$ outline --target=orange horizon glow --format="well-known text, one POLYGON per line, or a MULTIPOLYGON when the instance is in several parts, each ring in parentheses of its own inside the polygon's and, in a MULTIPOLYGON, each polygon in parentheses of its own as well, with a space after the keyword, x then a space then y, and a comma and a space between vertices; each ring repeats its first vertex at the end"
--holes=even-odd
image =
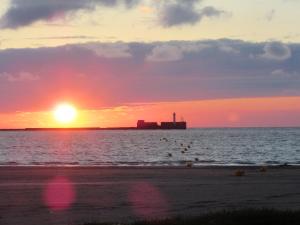
POLYGON ((136 126, 136 121, 142 119, 149 121, 172 121, 172 112, 176 112, 179 120, 183 117, 188 123, 188 127, 261 127, 300 126, 300 120, 299 116, 300 112, 300 97, 280 97, 258 98, 225 99, 173 102, 169 102, 145 103, 108 108, 91 110, 78 110, 76 119, 68 124, 62 123, 53 118, 53 111, 35 112, 21 112, 0 114, 0 128, 18 128, 43 127, 47 128, 52 127, 89 127, 119 127, 123 126, 132 127, 136 126))

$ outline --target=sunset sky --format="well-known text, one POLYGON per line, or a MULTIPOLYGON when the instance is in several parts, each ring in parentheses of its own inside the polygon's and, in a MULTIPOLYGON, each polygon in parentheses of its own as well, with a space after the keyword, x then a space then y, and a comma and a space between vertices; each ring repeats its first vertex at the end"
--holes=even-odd
POLYGON ((99 127, 120 126, 134 126, 138 119, 153 121, 171 120, 172 112, 176 111, 179 118, 186 119, 190 127, 291 126, 300 126, 300 22, 299 18, 300 0, 119 0, 1 0, 0 7, 0 128, 49 127, 66 126, 53 119, 53 109, 62 102, 73 104, 78 110, 78 118, 68 126, 95 126, 99 127))

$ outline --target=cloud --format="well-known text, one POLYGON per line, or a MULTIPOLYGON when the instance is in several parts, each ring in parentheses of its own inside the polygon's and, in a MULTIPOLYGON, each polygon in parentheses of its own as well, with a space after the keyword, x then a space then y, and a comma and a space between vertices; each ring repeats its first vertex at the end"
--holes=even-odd
POLYGON ((208 7, 204 7, 200 12, 200 18, 205 17, 218 17, 223 14, 225 14, 225 11, 216 9, 215 7, 209 6, 208 7))
POLYGON ((0 73, 0 78, 3 78, 10 82, 17 82, 32 81, 36 81, 40 79, 41 78, 37 75, 32 74, 27 72, 21 72, 16 75, 8 74, 10 73, 2 72, 4 73, 0 73))
POLYGON ((257 97, 266 96, 277 96, 300 95, 300 44, 294 44, 280 43, 279 49, 290 49, 288 50, 274 51, 273 43, 256 43, 226 39, 222 40, 190 41, 173 41, 146 43, 104 43, 96 42, 83 44, 81 43, 63 46, 43 48, 13 49, 0 50, 0 111, 14 111, 18 110, 27 111, 43 110, 58 101, 68 100, 80 103, 83 108, 92 109, 144 102, 145 103, 175 101, 185 101, 201 99, 257 97), (271 59, 261 58, 262 53, 268 56, 272 55, 271 59), (254 59, 248 56, 255 55, 254 59), (286 54, 290 51, 294 54, 286 54))
POLYGON ((125 5, 128 9, 139 3, 139 0, 79 0, 40 0, 10 0, 10 6, 7 11, 3 16, 0 21, 0 27, 3 28, 15 29, 17 28, 26 26, 41 20, 45 21, 57 18, 58 17, 64 17, 68 13, 80 10, 94 10, 98 6, 110 7, 114 7, 120 5, 125 5))
POLYGON ((240 53, 240 50, 234 48, 234 47, 227 45, 222 44, 222 45, 219 46, 219 50, 225 52, 225 53, 238 54, 240 53))
MULTIPOLYGON (((63 19, 71 13, 80 11, 81 10, 89 11, 97 9, 97 7, 115 7, 122 6, 129 10, 143 2, 147 6, 148 2, 145 0, 72 0, 9 0, 10 2, 8 9, 0 19, 0 28, 5 29, 15 29, 27 26, 39 21, 51 21, 57 19, 63 19)), ((186 25, 192 25, 198 23, 204 18, 218 17, 227 13, 212 6, 209 6, 198 8, 198 3, 202 3, 202 0, 162 0, 160 1, 153 1, 151 7, 153 6, 158 9, 159 24, 166 28, 175 26, 186 25)))
POLYGON ((260 58, 268 60, 283 61, 287 60, 288 59, 292 56, 292 52, 289 46, 280 42, 269 42, 263 47, 264 53, 258 56, 260 57, 260 58))
POLYGON ((186 43, 167 44, 159 45, 154 47, 151 52, 146 57, 146 61, 153 62, 171 62, 180 60, 184 58, 185 53, 196 53, 204 49, 209 47, 209 45, 205 44, 198 43, 184 42, 186 43))
POLYGON ((183 58, 183 53, 180 49, 179 47, 170 45, 161 45, 163 46, 158 46, 153 49, 151 53, 146 58, 147 61, 158 62, 164 62, 177 61, 183 58))
POLYGON ((100 57, 109 58, 128 58, 132 56, 130 52, 129 53, 130 49, 129 46, 127 44, 119 42, 120 43, 113 43, 109 44, 97 43, 83 44, 82 47, 83 48, 90 50, 96 55, 100 57))
POLYGON ((297 71, 286 71, 283 69, 277 69, 271 72, 271 74, 275 76, 282 77, 295 77, 299 76, 300 72, 299 74, 300 71, 296 72, 297 71))
POLYGON ((73 36, 48 36, 40 37, 30 38, 26 38, 24 39, 31 40, 55 40, 62 39, 60 40, 73 39, 99 39, 99 37, 95 36, 79 35, 75 35, 73 36))
POLYGON ((169 1, 163 5, 162 6, 160 10, 160 17, 159 21, 162 26, 165 27, 169 27, 185 25, 193 25, 199 22, 205 17, 218 17, 226 12, 219 10, 211 6, 208 6, 198 10, 197 7, 197 3, 202 1, 197 0, 193 0, 181 1, 177 0, 175 1, 169 1))

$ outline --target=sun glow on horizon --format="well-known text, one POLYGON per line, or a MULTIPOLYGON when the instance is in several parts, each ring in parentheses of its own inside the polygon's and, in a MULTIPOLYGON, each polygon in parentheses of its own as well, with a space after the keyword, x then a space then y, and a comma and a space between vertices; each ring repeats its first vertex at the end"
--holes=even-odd
POLYGON ((53 112, 55 120, 60 123, 67 124, 68 124, 72 122, 76 119, 77 115, 77 109, 72 105, 68 103, 62 103, 58 105, 57 105, 54 110, 53 112))

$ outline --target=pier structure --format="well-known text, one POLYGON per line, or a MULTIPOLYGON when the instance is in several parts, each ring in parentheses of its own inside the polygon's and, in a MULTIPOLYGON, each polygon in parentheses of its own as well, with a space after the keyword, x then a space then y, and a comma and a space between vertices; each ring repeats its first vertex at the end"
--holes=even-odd
POLYGON ((187 124, 185 121, 179 122, 176 121, 176 114, 174 111, 173 116, 173 121, 171 122, 161 122, 160 126, 157 122, 147 122, 144 120, 139 120, 137 123, 137 129, 161 129, 165 130, 178 129, 187 129, 187 124))

